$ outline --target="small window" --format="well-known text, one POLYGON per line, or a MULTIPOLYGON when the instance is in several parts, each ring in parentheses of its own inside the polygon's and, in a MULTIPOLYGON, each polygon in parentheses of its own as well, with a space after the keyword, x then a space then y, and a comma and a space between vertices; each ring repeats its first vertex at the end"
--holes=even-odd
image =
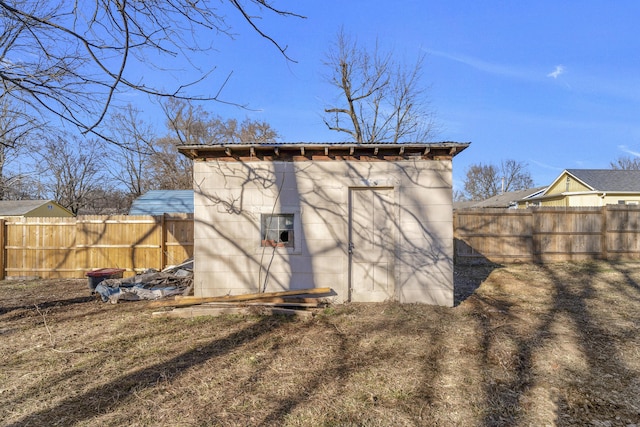
POLYGON ((261 219, 261 246, 266 247, 294 247, 294 214, 262 214, 261 219))
POLYGON ((621 205, 625 205, 625 200, 618 200, 618 204, 621 205))

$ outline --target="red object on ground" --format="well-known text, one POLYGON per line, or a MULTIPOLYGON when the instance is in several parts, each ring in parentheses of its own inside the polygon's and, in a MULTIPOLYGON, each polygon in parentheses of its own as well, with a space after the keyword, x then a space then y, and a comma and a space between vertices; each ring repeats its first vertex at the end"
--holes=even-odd
POLYGON ((122 273, 126 270, 125 269, 111 268, 100 268, 102 269, 93 270, 89 272, 86 273, 86 276, 91 277, 102 277, 117 278, 122 277, 122 273), (112 276, 119 274, 121 275, 118 277, 114 277, 112 276))
POLYGON ((93 292, 99 283, 106 279, 117 278, 122 278, 125 269, 111 268, 102 268, 87 272, 86 275, 88 278, 88 285, 93 294, 93 292))

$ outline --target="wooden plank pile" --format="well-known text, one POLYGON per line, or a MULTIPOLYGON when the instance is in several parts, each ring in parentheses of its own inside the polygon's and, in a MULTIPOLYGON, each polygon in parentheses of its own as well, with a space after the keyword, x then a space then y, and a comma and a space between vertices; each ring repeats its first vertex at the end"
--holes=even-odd
POLYGON ((148 307, 155 308, 166 307, 172 309, 153 312, 152 315, 156 317, 167 317, 190 318, 201 316, 216 316, 228 314, 253 315, 291 315, 303 318, 311 318, 314 314, 313 309, 324 308, 328 303, 320 297, 332 295, 332 289, 327 287, 275 292, 246 294, 242 295, 230 295, 214 297, 177 296, 170 300, 156 301, 150 303, 148 307))

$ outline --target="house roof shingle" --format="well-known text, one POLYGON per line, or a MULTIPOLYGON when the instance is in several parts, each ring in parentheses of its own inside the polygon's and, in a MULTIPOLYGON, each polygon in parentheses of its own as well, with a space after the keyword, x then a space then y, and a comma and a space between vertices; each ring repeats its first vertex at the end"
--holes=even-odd
POLYGON ((23 216, 47 203, 51 203, 51 200, 0 200, 0 216, 23 216))
POLYGON ((583 169, 567 169, 566 171, 581 181, 595 191, 626 192, 640 192, 640 170, 583 169))
POLYGON ((543 191, 547 187, 536 187, 527 189, 503 193, 480 201, 476 201, 454 202, 454 209, 477 208, 507 208, 512 206, 519 201, 530 196, 534 195, 543 191))

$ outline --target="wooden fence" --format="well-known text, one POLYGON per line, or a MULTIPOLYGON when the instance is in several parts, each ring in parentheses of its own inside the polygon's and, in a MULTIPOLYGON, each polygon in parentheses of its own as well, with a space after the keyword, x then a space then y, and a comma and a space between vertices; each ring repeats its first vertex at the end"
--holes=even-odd
POLYGON ((455 262, 468 263, 487 261, 499 263, 518 262, 550 262, 573 261, 596 259, 619 260, 640 260, 640 207, 627 205, 608 205, 604 207, 546 208, 533 208, 520 210, 488 209, 471 209, 459 210, 454 213, 455 262))
MULTIPOLYGON (((0 277, 83 278, 88 271, 100 268, 123 268, 127 277, 149 268, 162 269, 166 266, 179 263, 193 256, 193 214, 169 214, 162 216, 82 216, 75 218, 32 218, 0 220, 0 277)), ((552 262, 597 259, 622 260, 640 260, 640 207, 625 205, 610 205, 602 208, 535 208, 523 210, 483 209, 468 209, 455 211, 453 218, 456 262, 469 263, 488 261, 500 263, 517 262, 552 262)))
POLYGON ((179 263, 193 256, 193 214, 167 214, 163 216, 81 216, 74 218, 28 218, 0 220, 0 273, 3 277, 81 278, 90 270, 113 267, 125 269, 125 277, 149 268, 162 269, 166 266, 179 263))

